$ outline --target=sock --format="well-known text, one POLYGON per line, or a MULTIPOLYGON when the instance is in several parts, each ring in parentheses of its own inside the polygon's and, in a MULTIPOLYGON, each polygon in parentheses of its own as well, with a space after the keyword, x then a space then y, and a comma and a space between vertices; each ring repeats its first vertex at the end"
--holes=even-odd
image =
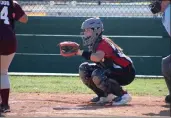
POLYGON ((7 105, 8 105, 9 97, 9 95, 10 89, 2 89, 0 90, 1 96, 2 104, 7 105))

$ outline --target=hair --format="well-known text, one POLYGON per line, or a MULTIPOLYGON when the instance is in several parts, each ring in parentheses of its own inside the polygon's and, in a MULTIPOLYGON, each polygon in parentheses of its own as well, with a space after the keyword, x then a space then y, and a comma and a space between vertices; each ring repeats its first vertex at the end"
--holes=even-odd
POLYGON ((117 49, 118 50, 121 52, 123 51, 123 49, 115 43, 114 44, 114 40, 113 42, 110 38, 105 38, 106 41, 114 45, 117 49))

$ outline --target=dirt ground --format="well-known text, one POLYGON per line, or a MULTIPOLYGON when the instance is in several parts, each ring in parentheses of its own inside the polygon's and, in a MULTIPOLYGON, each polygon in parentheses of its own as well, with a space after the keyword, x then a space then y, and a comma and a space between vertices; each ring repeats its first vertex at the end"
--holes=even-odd
POLYGON ((128 105, 124 106, 97 106, 88 104, 88 100, 89 100, 95 95, 93 94, 53 94, 47 93, 49 94, 35 93, 11 93, 10 98, 10 102, 11 112, 4 114, 1 115, 4 116, 12 116, 17 117, 15 116, 34 117, 76 117, 83 116, 81 117, 99 116, 103 116, 101 117, 108 116, 150 116, 148 117, 155 116, 170 116, 170 106, 168 105, 164 102, 164 97, 156 97, 148 96, 144 97, 133 96, 132 100, 128 105))

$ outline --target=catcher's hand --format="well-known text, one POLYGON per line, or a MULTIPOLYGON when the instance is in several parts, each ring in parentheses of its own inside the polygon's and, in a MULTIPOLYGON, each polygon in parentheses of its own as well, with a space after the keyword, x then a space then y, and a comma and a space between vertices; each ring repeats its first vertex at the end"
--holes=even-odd
POLYGON ((78 43, 70 41, 66 41, 59 43, 60 50, 60 54, 65 57, 68 57, 75 56, 80 48, 78 43))

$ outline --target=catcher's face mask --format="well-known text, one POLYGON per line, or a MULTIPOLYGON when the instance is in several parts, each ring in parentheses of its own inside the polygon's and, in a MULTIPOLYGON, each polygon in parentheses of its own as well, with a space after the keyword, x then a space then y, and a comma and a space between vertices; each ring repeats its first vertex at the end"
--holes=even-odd
POLYGON ((85 20, 82 24, 81 29, 84 31, 82 32, 81 33, 83 41, 83 45, 86 46, 90 46, 94 45, 95 42, 98 37, 102 35, 103 29, 103 24, 99 18, 92 18, 85 20))

